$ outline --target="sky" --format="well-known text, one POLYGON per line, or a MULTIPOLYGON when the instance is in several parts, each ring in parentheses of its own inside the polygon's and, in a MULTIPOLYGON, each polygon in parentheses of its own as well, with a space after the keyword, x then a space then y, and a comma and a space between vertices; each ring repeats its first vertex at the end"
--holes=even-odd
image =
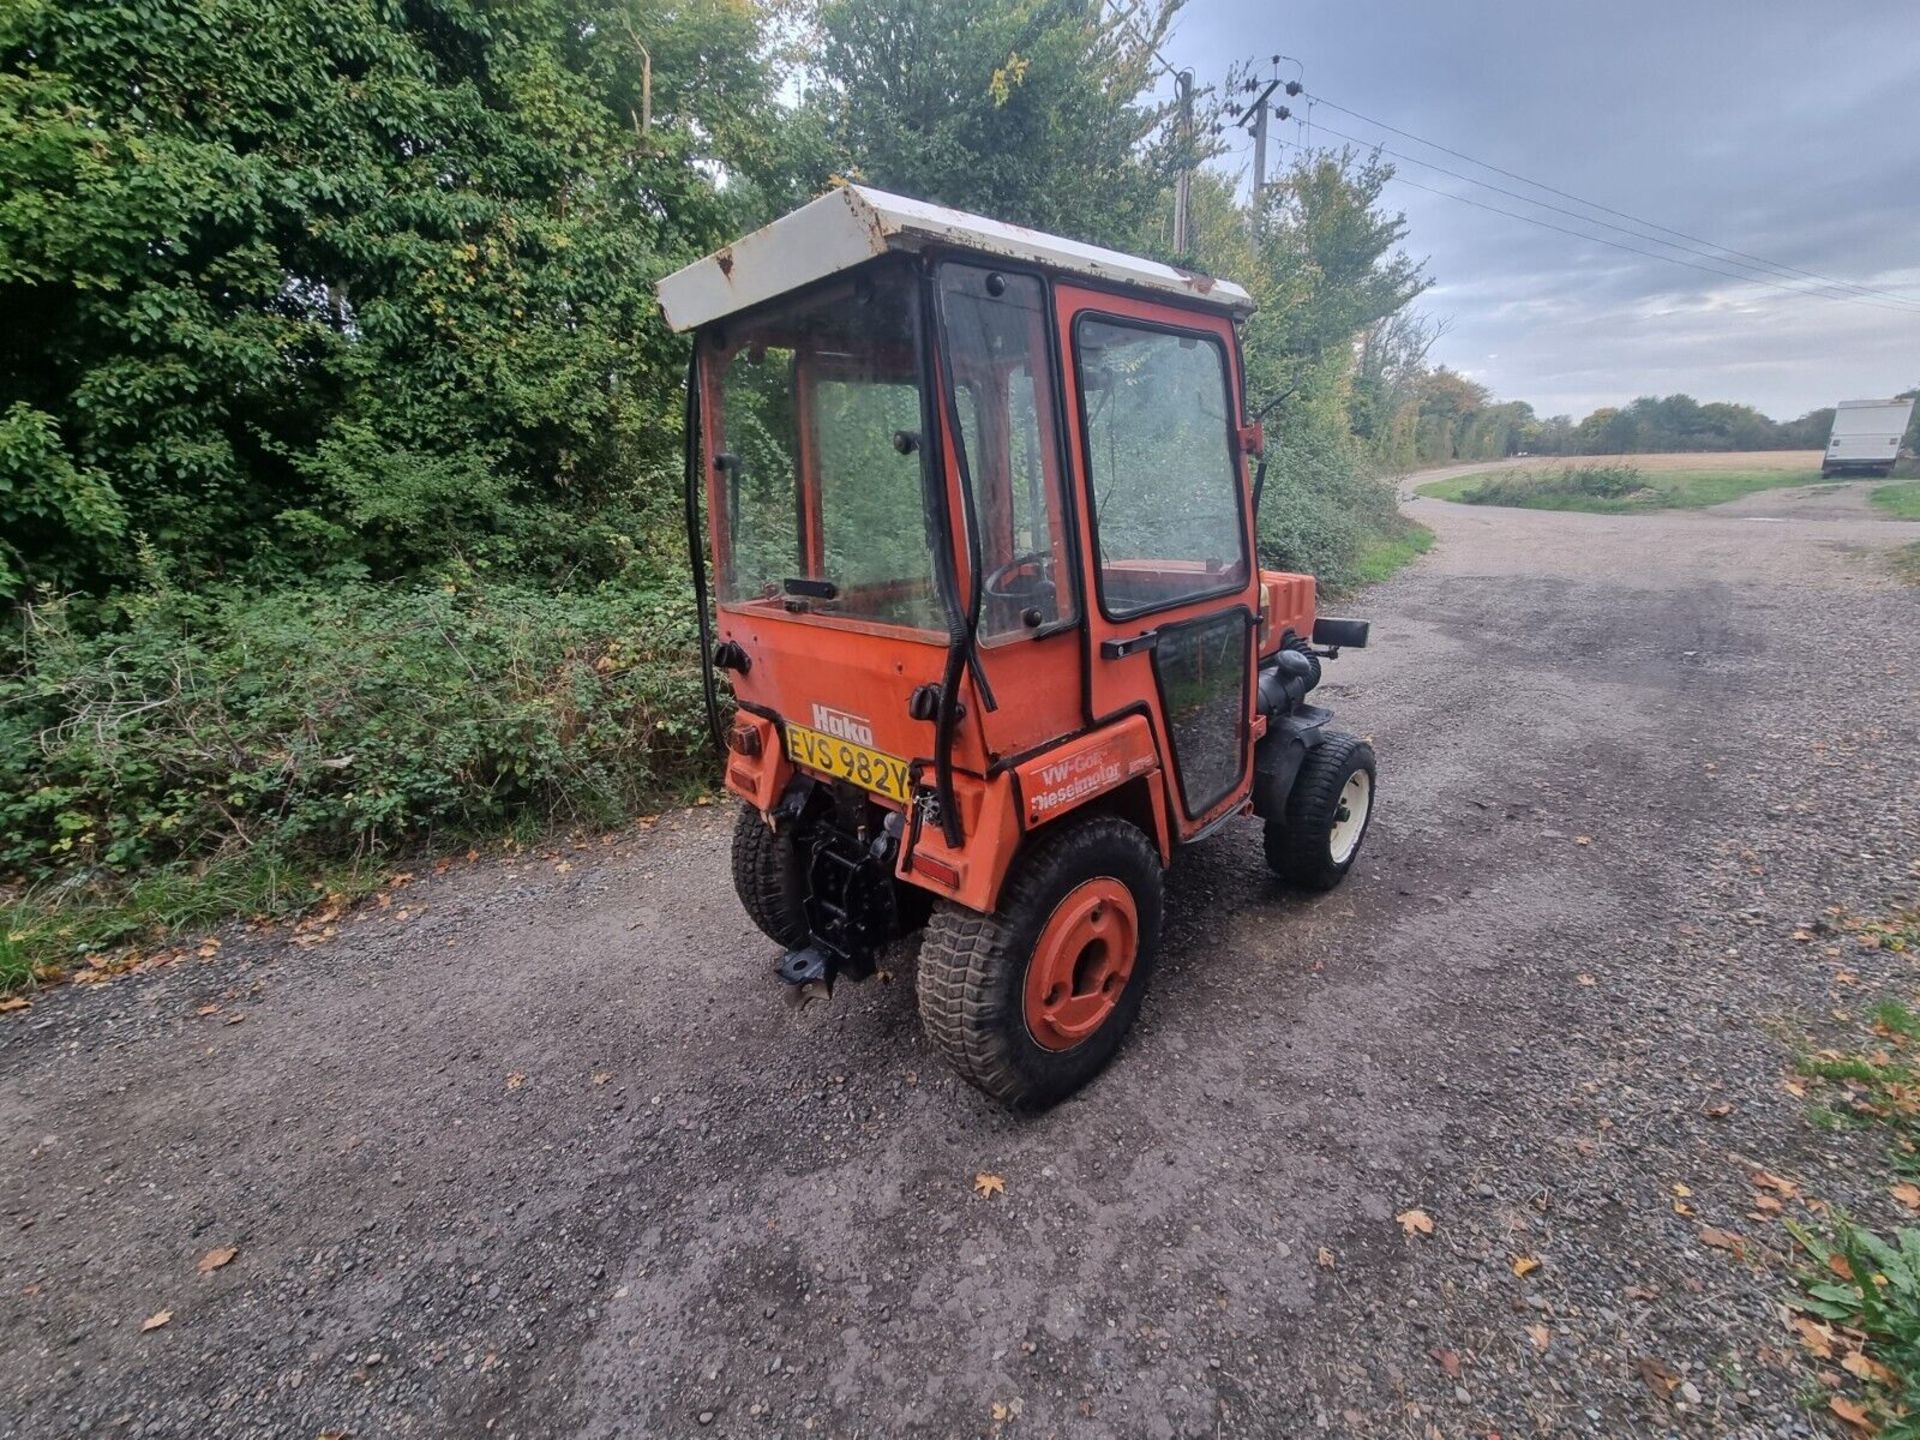
MULTIPOLYGON (((1435 285, 1415 306, 1451 326, 1431 356, 1545 415, 1574 415, 1650 393, 1749 403, 1780 420, 1847 398, 1882 396, 1920 383, 1920 0, 1510 0, 1306 0, 1188 0, 1162 53, 1203 85, 1220 84, 1233 60, 1287 53, 1278 74, 1304 78, 1317 143, 1343 145, 1335 130, 1591 217, 1573 200, 1539 192, 1331 108, 1335 104, 1558 189, 1697 238, 1678 250, 1541 208, 1389 155, 1406 182, 1389 184, 1385 202, 1408 218, 1407 252, 1426 261, 1435 285), (1820 299, 1821 282, 1768 269, 1776 290, 1714 246, 1905 298, 1820 299), (1702 273, 1472 207, 1437 190, 1732 274, 1702 273)), ((1270 133, 1269 174, 1292 158, 1305 98, 1270 133)), ((1246 171, 1251 145, 1230 129, 1240 151, 1222 166, 1246 171)))

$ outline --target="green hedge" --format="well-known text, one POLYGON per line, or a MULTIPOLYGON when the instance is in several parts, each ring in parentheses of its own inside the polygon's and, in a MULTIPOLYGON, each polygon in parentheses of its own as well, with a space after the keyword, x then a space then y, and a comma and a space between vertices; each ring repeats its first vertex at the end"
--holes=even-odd
POLYGON ((84 872, 97 879, 251 850, 327 859, 502 827, 508 821, 612 821, 695 770, 704 735, 691 607, 683 593, 625 593, 612 587, 562 597, 504 584, 477 590, 379 588, 355 583, 263 593, 152 594, 135 601, 118 623, 99 631, 57 602, 20 611, 17 656, 0 681, 0 869, 31 881, 84 872))

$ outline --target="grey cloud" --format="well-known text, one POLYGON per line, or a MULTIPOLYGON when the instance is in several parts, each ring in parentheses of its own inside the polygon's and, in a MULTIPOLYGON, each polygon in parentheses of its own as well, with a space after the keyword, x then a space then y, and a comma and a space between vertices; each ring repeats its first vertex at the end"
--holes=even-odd
MULTIPOLYGON (((1189 0, 1168 56, 1214 79, 1236 58, 1280 50, 1303 59, 1310 92, 1518 172, 1731 248, 1910 297, 1909 312, 1809 298, 1624 253, 1396 184, 1388 195, 1410 220, 1409 253, 1427 258, 1438 285, 1422 304, 1455 322, 1435 356, 1545 413, 1576 412, 1655 391, 1748 402, 1782 419, 1847 396, 1884 393, 1920 382, 1920 133, 1912 107, 1920 85, 1920 7, 1909 0, 1856 0, 1843 6, 1809 6, 1794 0, 1618 0, 1608 5, 1467 0, 1443 6, 1406 0, 1279 7, 1250 0, 1189 0)), ((1663 247, 1542 211, 1411 164, 1399 167, 1407 179, 1647 250, 1663 247)), ((1474 168, 1321 107, 1316 121, 1470 174, 1474 168)), ((1700 264, 1741 272, 1730 260, 1679 254, 1700 264)))

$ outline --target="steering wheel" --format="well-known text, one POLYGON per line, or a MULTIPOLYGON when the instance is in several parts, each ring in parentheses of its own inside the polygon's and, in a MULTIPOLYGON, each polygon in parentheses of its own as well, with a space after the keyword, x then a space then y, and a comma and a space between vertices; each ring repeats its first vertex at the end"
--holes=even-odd
POLYGON ((983 579, 983 594, 989 598, 1023 606, 1039 605, 1051 601, 1056 588, 1051 575, 1054 559, 1050 551, 1036 551, 1018 555, 989 572, 983 579))

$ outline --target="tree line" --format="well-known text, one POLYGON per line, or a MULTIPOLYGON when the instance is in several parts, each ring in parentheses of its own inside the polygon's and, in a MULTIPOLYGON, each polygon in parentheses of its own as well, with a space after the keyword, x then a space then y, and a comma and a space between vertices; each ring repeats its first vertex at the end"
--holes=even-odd
POLYGON ((1621 406, 1600 407, 1578 421, 1569 415, 1539 416, 1528 402, 1497 399, 1487 387, 1444 365, 1429 365, 1427 355, 1442 329, 1424 317, 1402 311, 1376 322, 1360 337, 1356 370, 1355 429, 1382 463, 1395 468, 1517 455, 1607 455, 1640 453, 1825 449, 1835 413, 1832 407, 1817 408, 1789 421, 1775 421, 1749 404, 1700 401, 1689 395, 1641 396, 1621 406))

